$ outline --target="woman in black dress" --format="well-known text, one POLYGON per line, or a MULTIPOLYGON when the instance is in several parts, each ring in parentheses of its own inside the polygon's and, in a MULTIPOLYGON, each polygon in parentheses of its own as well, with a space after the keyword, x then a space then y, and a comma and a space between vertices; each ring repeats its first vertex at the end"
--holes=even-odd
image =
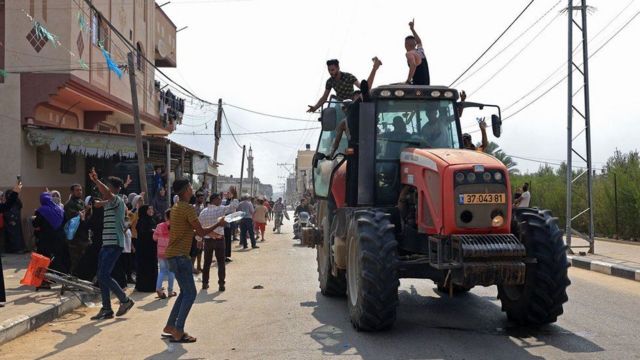
POLYGON ((66 242, 63 228, 64 212, 58 205, 54 203, 49 192, 43 192, 40 196, 40 202, 41 206, 35 211, 35 216, 33 220, 34 231, 37 241, 37 253, 45 256, 53 260, 48 268, 65 273, 69 273, 70 269, 70 259, 68 246, 66 242))
POLYGON ((156 292, 156 284, 158 272, 157 249, 156 243, 153 239, 153 234, 156 224, 154 218, 154 208, 148 205, 144 205, 139 208, 138 214, 139 218, 137 224, 138 245, 136 249, 138 261, 137 267, 136 290, 142 292, 156 292))

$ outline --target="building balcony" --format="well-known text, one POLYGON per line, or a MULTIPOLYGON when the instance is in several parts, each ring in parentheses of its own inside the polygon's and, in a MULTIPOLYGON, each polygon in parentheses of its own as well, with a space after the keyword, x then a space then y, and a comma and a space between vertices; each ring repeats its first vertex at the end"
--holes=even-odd
POLYGON ((156 3, 156 13, 155 30, 156 34, 155 39, 155 65, 159 67, 176 67, 177 65, 176 51, 177 47, 176 37, 177 31, 177 27, 160 7, 156 3))

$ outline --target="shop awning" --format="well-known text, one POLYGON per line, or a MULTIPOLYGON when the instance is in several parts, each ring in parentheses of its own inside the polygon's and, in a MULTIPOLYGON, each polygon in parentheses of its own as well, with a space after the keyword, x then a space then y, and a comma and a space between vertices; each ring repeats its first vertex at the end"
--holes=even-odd
POLYGON ((85 156, 94 156, 102 158, 107 158, 116 155, 128 158, 136 158, 136 146, 134 137, 116 135, 105 133, 94 133, 78 131, 71 131, 46 128, 26 128, 28 142, 32 146, 49 146, 50 150, 65 153, 69 151, 85 156))

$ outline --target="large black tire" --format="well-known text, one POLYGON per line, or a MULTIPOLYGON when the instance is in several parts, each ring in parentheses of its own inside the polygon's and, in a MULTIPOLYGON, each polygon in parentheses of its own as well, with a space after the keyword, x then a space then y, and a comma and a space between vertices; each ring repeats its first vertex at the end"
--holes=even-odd
POLYGON ((347 278, 348 307, 352 324, 357 330, 372 331, 384 330, 391 327, 395 321, 398 302, 398 293, 399 281, 397 268, 398 264, 397 243, 394 232, 394 226, 390 221, 390 216, 384 212, 364 210, 356 212, 352 224, 348 241, 347 278))
POLYGON ((323 244, 316 246, 319 282, 321 293, 326 296, 344 296, 346 293, 346 281, 345 272, 339 271, 337 276, 332 275, 332 264, 333 262, 331 246, 331 236, 329 215, 327 214, 322 221, 323 237, 323 244))
POLYGON ((542 325, 555 322, 563 312, 563 304, 568 301, 566 290, 570 283, 568 276, 568 269, 569 265, 566 254, 566 246, 563 240, 563 234, 558 225, 557 218, 552 217, 551 211, 526 208, 528 209, 518 209, 514 212, 515 226, 513 233, 518 235, 521 241, 526 247, 527 257, 535 259, 535 263, 526 264, 525 284, 518 286, 498 286, 498 296, 502 304, 502 310, 506 312, 509 319, 521 325, 542 325))

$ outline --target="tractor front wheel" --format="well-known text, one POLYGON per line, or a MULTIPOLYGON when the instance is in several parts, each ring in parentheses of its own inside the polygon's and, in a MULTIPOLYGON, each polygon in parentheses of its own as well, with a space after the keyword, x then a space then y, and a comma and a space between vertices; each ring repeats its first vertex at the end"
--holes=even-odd
POLYGON ((514 234, 518 234, 521 241, 526 247, 527 257, 536 261, 526 264, 525 284, 517 286, 498 286, 498 295, 502 304, 502 309, 506 312, 509 319, 522 325, 541 325, 555 322, 563 312, 563 304, 568 301, 566 289, 570 283, 568 276, 568 269, 569 265, 566 255, 566 247, 563 240, 563 234, 558 225, 557 219, 552 216, 550 211, 534 209, 517 209, 514 215, 514 234))
POLYGON ((394 226, 390 221, 390 216, 384 212, 368 210, 355 212, 348 239, 348 253, 347 276, 348 307, 352 324, 357 330, 373 331, 385 330, 391 327, 395 321, 398 302, 398 293, 399 281, 397 267, 397 243, 394 233, 394 226))

